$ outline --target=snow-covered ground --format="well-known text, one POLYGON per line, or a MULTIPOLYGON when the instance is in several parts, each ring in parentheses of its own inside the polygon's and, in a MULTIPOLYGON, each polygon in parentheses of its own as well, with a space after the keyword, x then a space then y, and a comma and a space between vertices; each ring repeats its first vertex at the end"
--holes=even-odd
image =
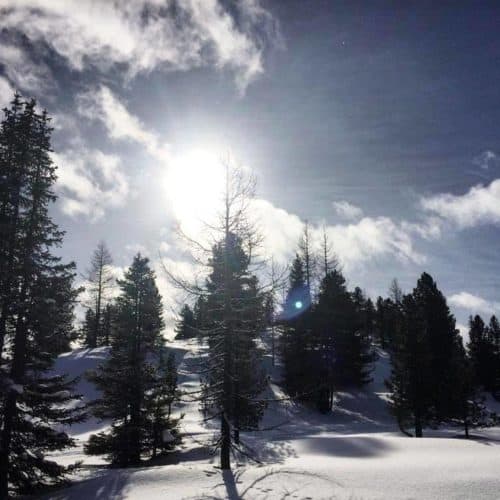
MULTIPOLYGON (((212 440, 215 422, 203 423, 196 402, 184 402, 178 410, 186 414, 182 422, 183 443, 181 449, 153 465, 132 469, 106 469, 100 459, 83 455, 81 445, 90 433, 100 430, 108 424, 91 420, 70 429, 71 434, 80 440, 80 448, 56 456, 57 460, 67 463, 83 459, 83 467, 76 477, 74 486, 44 496, 46 500, 129 499, 286 499, 493 499, 500 499, 500 428, 472 432, 476 439, 467 440, 457 437, 461 429, 427 432, 428 437, 421 439, 408 438, 401 434, 387 410, 384 380, 389 375, 389 361, 386 353, 380 350, 373 383, 363 391, 346 392, 339 395, 336 411, 330 415, 322 415, 290 401, 270 403, 261 426, 269 430, 243 434, 242 438, 262 463, 253 463, 240 457, 233 462, 233 471, 223 473, 217 468, 218 458, 211 456, 207 446, 212 440)), ((170 344, 180 363, 180 387, 187 392, 199 390, 199 377, 196 372, 202 350, 196 341, 175 341, 170 344)), ((59 357, 56 370, 77 375, 105 360, 106 348, 89 350, 80 349, 59 357)), ((268 357, 265 364, 270 375, 269 396, 279 397, 280 366, 273 367, 268 357)), ((88 399, 95 397, 95 389, 82 378, 78 388, 88 399)))

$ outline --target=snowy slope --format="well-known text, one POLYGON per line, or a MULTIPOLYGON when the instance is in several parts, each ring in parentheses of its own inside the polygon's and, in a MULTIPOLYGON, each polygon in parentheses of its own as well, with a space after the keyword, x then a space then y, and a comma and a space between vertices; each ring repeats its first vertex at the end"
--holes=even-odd
MULTIPOLYGON (((104 469, 101 461, 93 457, 85 457, 85 467, 79 474, 81 480, 71 487, 43 497, 50 500, 123 499, 196 499, 213 498, 276 499, 285 498, 308 499, 500 499, 500 429, 475 432, 482 439, 468 440, 447 437, 451 433, 445 431, 433 432, 431 438, 413 439, 401 435, 387 410, 384 380, 388 376, 390 367, 387 354, 380 350, 372 382, 365 390, 340 394, 334 414, 324 416, 288 400, 270 403, 261 426, 270 430, 243 434, 242 438, 262 464, 250 462, 239 457, 232 472, 223 474, 217 467, 217 458, 210 455, 207 445, 211 442, 215 423, 203 423, 196 401, 184 401, 178 411, 186 413, 182 422, 183 444, 181 449, 154 466, 131 469, 104 469)), ((188 393, 199 390, 199 376, 195 374, 204 351, 196 341, 175 341, 170 344, 180 363, 180 386, 188 393)), ((76 350, 60 358, 56 368, 76 375, 102 361, 106 350, 76 350)), ((267 395, 269 399, 283 397, 279 384, 281 378, 279 362, 274 368, 268 356, 265 363, 270 379, 267 395)), ((69 430, 79 439, 106 424, 91 421, 69 430)), ((90 398, 95 396, 94 388, 82 380, 78 388, 90 398)), ((81 453, 77 450, 57 458, 68 462, 72 457, 81 458, 81 453)))

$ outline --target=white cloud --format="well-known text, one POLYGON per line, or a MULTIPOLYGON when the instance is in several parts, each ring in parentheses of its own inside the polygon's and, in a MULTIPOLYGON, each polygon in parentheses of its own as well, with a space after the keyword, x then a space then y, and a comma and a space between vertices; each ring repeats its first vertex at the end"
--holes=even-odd
POLYGON ((14 94, 14 90, 8 80, 0 75, 0 109, 2 109, 9 106, 14 94))
MULTIPOLYGON (((413 262, 419 264, 425 262, 425 257, 415 249, 411 234, 403 225, 397 224, 387 217, 365 217, 356 223, 332 225, 326 227, 327 234, 335 252, 343 266, 348 270, 379 258, 394 257, 403 262, 413 262)), ((264 237, 264 245, 267 252, 281 262, 288 262, 295 251, 305 223, 296 215, 276 207, 271 203, 265 200, 255 200, 253 206, 257 214, 257 220, 264 237)), ((313 239, 319 242, 322 236, 322 228, 312 226, 311 230, 313 239)))
POLYGON ((165 161, 170 155, 168 144, 161 143, 157 135, 146 128, 144 124, 135 116, 130 113, 125 106, 112 92, 106 85, 80 94, 77 98, 79 114, 88 118, 101 120, 105 127, 110 138, 115 139, 123 139, 130 140, 144 146, 148 153, 160 160, 165 161))
MULTIPOLYGON (((53 85, 53 79, 47 67, 39 62, 35 63, 31 59, 22 49, 12 44, 2 43, 0 46, 0 64, 3 65, 6 77, 9 79, 13 86, 19 90, 23 90, 29 92, 35 92, 45 90, 53 85)), ((0 27, 1 25, 1 9, 0 7, 0 27)))
POLYGON ((401 224, 402 229, 412 234, 416 234, 421 237, 427 240, 434 240, 439 239, 442 233, 443 220, 436 216, 426 216, 422 221, 418 222, 414 222, 402 221, 401 224))
POLYGON ((129 195, 129 188, 128 181, 122 170, 120 160, 117 156, 105 154, 97 150, 90 151, 78 150, 68 150, 63 153, 52 153, 54 162, 58 167, 57 173, 58 177, 57 186, 61 196, 62 211, 71 216, 84 215, 95 221, 103 216, 107 208, 121 206, 129 195))
POLYGON ((363 215, 363 210, 359 207, 348 202, 348 201, 343 200, 336 202, 332 202, 332 205, 337 215, 347 220, 355 220, 361 218, 363 215))
POLYGON ((426 211, 434 214, 457 225, 461 229, 471 227, 482 224, 500 224, 500 179, 496 179, 487 186, 479 185, 473 187, 466 193, 462 195, 455 195, 447 193, 443 193, 425 198, 421 198, 421 207, 426 211))
POLYGON ((230 70, 235 74, 236 83, 241 91, 263 72, 263 58, 265 46, 277 40, 277 23, 267 11, 261 7, 258 0, 243 0, 230 6, 237 11, 233 17, 219 0, 180 0, 174 4, 167 0, 142 0, 115 2, 104 0, 3 0, 0 9, 0 28, 19 30, 33 42, 45 42, 77 70, 96 67, 104 71, 125 68, 126 76, 133 77, 140 73, 147 73, 159 68, 170 70, 182 70, 209 65, 230 70))
POLYGON ((500 303, 489 301, 479 296, 462 291, 449 297, 448 302, 452 305, 471 312, 471 313, 492 315, 497 314, 500 310, 500 303))
POLYGON ((341 262, 347 269, 352 268, 369 261, 381 258, 394 257, 403 262, 412 262, 420 265, 426 261, 425 256, 418 252, 414 247, 412 236, 402 225, 396 223, 388 217, 365 217, 358 222, 346 225, 327 226, 326 230, 330 241, 341 262))

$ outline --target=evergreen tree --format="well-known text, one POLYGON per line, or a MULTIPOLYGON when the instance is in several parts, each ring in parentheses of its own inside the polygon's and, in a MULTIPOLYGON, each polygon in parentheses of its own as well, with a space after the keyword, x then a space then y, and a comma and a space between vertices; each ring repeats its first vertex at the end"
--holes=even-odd
MULTIPOLYGON (((230 469, 230 450, 243 451, 238 446, 240 430, 255 429, 262 415, 265 405, 259 396, 265 386, 266 382, 261 366, 263 354, 257 344, 264 324, 264 292, 255 275, 255 255, 260 239, 255 227, 249 222, 249 202, 254 192, 254 180, 243 171, 226 163, 226 178, 222 207, 215 221, 210 224, 212 239, 215 243, 206 255, 207 279, 202 283, 191 284, 177 278, 169 272, 171 280, 185 290, 195 295, 195 317, 200 336, 208 345, 208 354, 203 372, 203 380, 201 404, 208 418, 220 419, 220 437, 216 443, 216 449, 220 449, 220 464, 222 469, 230 469)), ((196 244, 197 250, 204 245, 196 244)))
POLYGON ((435 424, 456 419, 458 414, 464 417, 465 395, 471 393, 471 384, 464 375, 461 383, 456 382, 462 377, 465 364, 461 339, 455 326, 455 320, 449 310, 445 298, 430 275, 423 273, 411 295, 405 296, 401 305, 402 321, 391 350, 393 369, 389 386, 392 391, 392 408, 402 428, 410 418, 414 421, 416 437, 421 437, 424 426, 430 423, 435 424))
POLYGON ((316 266, 316 259, 311 248, 312 244, 309 224, 307 220, 298 244, 299 251, 298 255, 303 263, 305 276, 306 289, 307 295, 306 300, 309 305, 312 301, 311 297, 316 266))
POLYGON ((498 351, 498 345, 499 327, 498 322, 495 316, 492 317, 487 327, 480 316, 469 317, 469 338, 468 349, 477 381, 486 391, 495 392, 498 388, 499 364, 498 351))
POLYGON ((95 326, 95 314, 92 308, 87 308, 85 312, 85 316, 82 325, 81 324, 80 336, 85 346, 89 346, 93 344, 94 340, 95 326))
POLYGON ((285 385, 289 394, 300 399, 306 399, 311 397, 315 380, 313 365, 312 353, 313 339, 311 332, 311 299, 304 265, 301 257, 297 254, 292 264, 289 275, 289 285, 281 317, 283 331, 281 348, 285 372, 285 385))
POLYGON ((489 326, 488 324, 489 333, 493 347, 493 352, 492 356, 493 360, 493 373, 492 377, 494 381, 492 384, 492 393, 495 398, 500 400, 500 324, 497 318, 493 315, 490 319, 489 326))
MULTIPOLYGON (((358 387, 370 381, 371 364, 373 360, 366 316, 366 301, 361 289, 357 288, 352 294, 348 292, 344 277, 340 271, 335 269, 324 278, 321 285, 317 309, 321 350, 327 353, 326 359, 329 366, 328 371, 333 371, 334 383, 337 388, 358 387)), ((329 408, 331 408, 332 395, 330 391, 330 401, 329 408)))
POLYGON ((114 278, 112 270, 112 257, 104 242, 100 241, 92 256, 89 269, 86 278, 89 284, 88 288, 89 296, 89 308, 93 310, 94 324, 92 329, 90 324, 88 334, 85 340, 88 347, 96 347, 99 345, 106 345, 106 336, 102 329, 105 327, 105 319, 106 309, 114 283, 114 278))
POLYGON ((7 498, 10 490, 31 494, 39 488, 64 481, 65 474, 71 469, 46 459, 45 454, 73 445, 73 441, 59 426, 82 420, 86 416, 71 393, 72 383, 63 376, 56 376, 50 373, 55 355, 67 349, 75 333, 72 326, 74 305, 78 291, 73 288, 75 264, 64 264, 54 254, 54 247, 61 245, 63 234, 51 219, 48 208, 56 199, 52 189, 56 180, 56 168, 51 159, 49 118, 46 112, 37 113, 35 100, 24 101, 16 94, 10 108, 6 110, 0 130, 0 379, 1 392, 0 477, 0 498, 7 498))
POLYGON ((491 425, 494 421, 485 406, 484 400, 479 391, 476 377, 471 359, 467 354, 462 342, 461 338, 459 338, 457 347, 454 351, 454 356, 452 359, 453 372, 459 375, 455 381, 455 385, 453 393, 453 398, 454 418, 449 419, 453 422, 455 420, 463 425, 465 437, 469 439, 469 431, 471 427, 481 427, 491 425))
POLYGON ((424 315, 425 328, 431 352, 431 367, 432 373, 430 390, 432 394, 436 422, 448 419, 454 413, 451 409, 456 378, 461 375, 454 370, 452 362, 459 342, 459 334, 455 324, 455 319, 450 311, 445 298, 430 275, 424 272, 418 281, 413 293, 414 298, 424 315))
POLYGON ((148 433, 150 440, 146 447, 151 450, 152 457, 156 457, 158 450, 171 450, 174 445, 178 443, 180 439, 177 427, 180 420, 172 418, 172 407, 181 395, 177 388, 177 370, 174 352, 165 357, 162 350, 160 353, 160 362, 155 384, 149 396, 146 400, 147 407, 145 412, 149 428, 148 433))
POLYGON ((263 318, 262 295, 258 292, 257 279, 249 270, 250 257, 243 247, 244 243, 240 236, 230 233, 223 240, 214 246, 210 263, 211 272, 206 282, 207 306, 211 314, 206 332, 209 346, 208 372, 204 380, 204 390, 203 407, 207 414, 221 416, 221 467, 228 468, 226 449, 239 444, 241 431, 257 428, 265 406, 258 397, 265 385, 265 378, 262 370, 258 368, 261 363, 262 354, 255 343, 263 327, 263 318), (232 440, 227 434, 231 428, 233 432, 232 440))
MULTIPOLYGON (((109 359, 90 377, 102 392, 102 397, 93 403, 94 414, 99 418, 108 418, 113 420, 111 431, 92 435, 85 449, 88 454, 107 454, 110 461, 114 464, 122 466, 138 465, 144 453, 152 453, 158 446, 158 436, 159 422, 156 417, 164 414, 160 404, 166 399, 163 391, 171 390, 161 386, 166 374, 159 358, 163 342, 161 332, 164 326, 162 315, 161 297, 156 286, 154 272, 150 269, 148 259, 137 254, 122 280, 117 280, 121 292, 116 301, 115 329, 111 341, 111 349, 109 359)), ((162 416, 161 426, 170 426, 167 418, 162 416)))
POLYGON ((189 305, 185 304, 182 309, 180 313, 180 318, 176 326, 175 331, 177 339, 188 339, 193 338, 197 336, 196 322, 194 313, 189 305))
POLYGON ((397 337, 397 341, 393 344, 391 352, 392 370, 388 386, 391 391, 390 407, 397 420, 401 430, 406 433, 405 429, 409 424, 414 426, 416 437, 422 437, 424 428, 431 418, 432 395, 430 389, 432 382, 431 355, 430 346, 428 341, 424 311, 413 295, 407 295, 401 300, 402 320, 397 337))

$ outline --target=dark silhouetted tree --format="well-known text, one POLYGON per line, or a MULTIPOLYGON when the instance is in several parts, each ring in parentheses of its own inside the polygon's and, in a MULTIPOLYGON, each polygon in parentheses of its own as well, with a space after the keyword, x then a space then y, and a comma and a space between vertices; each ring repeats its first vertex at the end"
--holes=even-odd
POLYGON ((74 441, 61 429, 61 424, 71 424, 86 417, 71 392, 72 382, 50 372, 55 355, 67 349, 75 334, 72 326, 74 305, 79 291, 74 289, 75 265, 62 263, 60 258, 55 255, 54 248, 62 243, 63 234, 50 217, 50 206, 56 199, 53 190, 56 179, 56 168, 51 159, 49 118, 46 112, 37 112, 35 100, 25 101, 16 95, 2 122, 0 132, 0 351, 1 422, 0 429, 0 498, 8 498, 10 490, 25 493, 32 493, 43 487, 63 482, 70 468, 46 459, 46 453, 72 446, 74 441))

